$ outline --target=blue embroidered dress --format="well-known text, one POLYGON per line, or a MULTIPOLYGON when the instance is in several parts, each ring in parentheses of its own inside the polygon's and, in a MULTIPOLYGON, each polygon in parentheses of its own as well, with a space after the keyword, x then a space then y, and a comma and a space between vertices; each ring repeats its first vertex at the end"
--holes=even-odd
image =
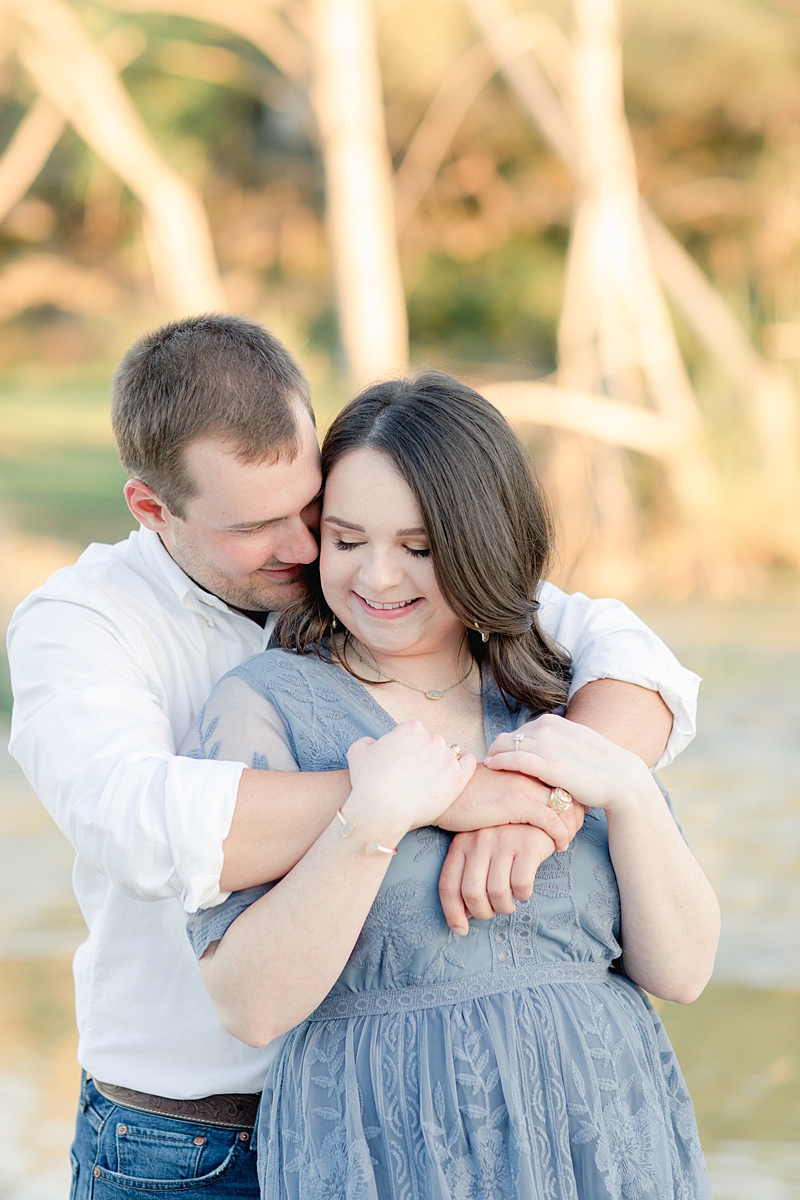
MULTIPOLYGON (((306 1020, 279 1040, 261 1105, 258 1151, 262 1195, 271 1200, 711 1200, 691 1100, 662 1024, 640 989, 610 966, 619 956, 619 900, 603 812, 592 810, 570 848, 541 864, 532 899, 487 922, 472 922, 469 936, 458 939, 447 927, 438 898, 438 877, 451 837, 435 828, 419 829, 403 838, 348 962, 329 996, 306 1020)), ((332 770, 346 767, 346 749, 361 736, 382 737, 395 723, 357 680, 317 658, 270 650, 249 660, 220 681, 182 750, 196 757, 237 759, 260 769, 332 770)), ((189 933, 198 957, 267 887, 232 894, 223 904, 190 917, 189 933)), ((527 710, 510 713, 495 685, 484 686, 485 741, 526 721, 527 710)))

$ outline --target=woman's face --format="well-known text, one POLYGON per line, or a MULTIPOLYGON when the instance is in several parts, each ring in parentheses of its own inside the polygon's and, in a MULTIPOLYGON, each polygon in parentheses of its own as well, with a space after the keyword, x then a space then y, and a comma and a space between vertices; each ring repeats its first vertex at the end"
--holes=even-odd
POLYGON ((329 474, 325 489, 321 529, 320 572, 323 593, 336 618, 364 645, 377 654, 419 654, 459 647, 465 628, 446 603, 438 587, 419 508, 411 490, 387 456, 373 449, 358 449, 339 460, 329 474))

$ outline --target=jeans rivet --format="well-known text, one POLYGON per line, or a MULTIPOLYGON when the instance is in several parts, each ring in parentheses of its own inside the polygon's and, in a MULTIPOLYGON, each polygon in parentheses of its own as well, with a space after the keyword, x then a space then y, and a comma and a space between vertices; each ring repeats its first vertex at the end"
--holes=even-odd
POLYGON ((193 1143, 197 1146, 201 1146, 205 1144, 206 1138, 201 1136, 198 1136, 193 1139, 193 1143))
POLYGON ((242 1131, 239 1135, 239 1140, 243 1142, 248 1141, 250 1136, 249 1133, 242 1131))
POLYGON ((93 1174, 94 1178, 99 1178, 101 1173, 100 1168, 96 1166, 93 1170, 93 1174))
POLYGON ((127 1126, 124 1124, 119 1124, 116 1131, 118 1135, 123 1135, 123 1136, 127 1134, 127 1126))

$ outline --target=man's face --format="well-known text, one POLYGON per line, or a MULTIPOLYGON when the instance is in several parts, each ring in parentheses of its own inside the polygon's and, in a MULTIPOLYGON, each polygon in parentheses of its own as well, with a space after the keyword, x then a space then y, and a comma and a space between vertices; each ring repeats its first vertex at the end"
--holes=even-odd
POLYGON ((251 611, 280 610, 305 592, 304 566, 316 560, 321 480, 318 445, 311 419, 304 410, 298 418, 302 444, 296 458, 258 463, 241 462, 230 444, 209 437, 190 443, 185 452, 187 468, 199 491, 186 505, 182 519, 163 510, 166 527, 159 530, 163 543, 173 558, 194 581, 235 608, 251 611))

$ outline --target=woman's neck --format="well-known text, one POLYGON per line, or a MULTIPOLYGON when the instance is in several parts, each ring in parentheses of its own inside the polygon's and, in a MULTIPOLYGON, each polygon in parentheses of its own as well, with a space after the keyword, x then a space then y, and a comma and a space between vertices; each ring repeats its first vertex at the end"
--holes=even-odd
POLYGON ((462 679, 469 670, 472 658, 467 638, 463 637, 447 646, 415 653, 410 652, 388 653, 358 642, 347 648, 350 665, 360 668, 356 673, 365 677, 375 676, 375 682, 382 682, 388 678, 424 692, 435 690, 443 692, 462 679))

